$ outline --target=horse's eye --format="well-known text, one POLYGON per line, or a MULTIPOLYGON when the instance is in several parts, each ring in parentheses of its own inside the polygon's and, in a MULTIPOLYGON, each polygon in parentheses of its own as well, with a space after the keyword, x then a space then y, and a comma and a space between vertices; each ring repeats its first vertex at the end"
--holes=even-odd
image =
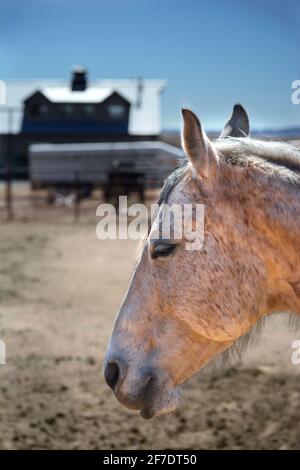
POLYGON ((151 254, 151 257, 154 259, 160 257, 165 257, 169 255, 175 250, 176 246, 175 244, 168 244, 162 243, 155 246, 151 254))

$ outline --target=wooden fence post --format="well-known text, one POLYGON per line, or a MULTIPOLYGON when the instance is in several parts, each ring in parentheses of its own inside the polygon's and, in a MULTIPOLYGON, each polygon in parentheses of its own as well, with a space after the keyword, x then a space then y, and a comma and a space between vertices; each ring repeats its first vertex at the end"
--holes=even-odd
POLYGON ((75 186, 75 192, 74 209, 73 222, 75 223, 79 221, 80 219, 80 208, 81 210, 80 203, 80 191, 79 176, 78 172, 75 172, 74 176, 75 186))
POLYGON ((13 109, 8 108, 7 113, 8 111, 8 130, 6 150, 6 172, 5 176, 6 182, 5 196, 6 204, 7 220, 9 221, 13 220, 14 216, 13 205, 12 186, 13 174, 13 167, 12 160, 13 156, 12 149, 12 125, 13 109))

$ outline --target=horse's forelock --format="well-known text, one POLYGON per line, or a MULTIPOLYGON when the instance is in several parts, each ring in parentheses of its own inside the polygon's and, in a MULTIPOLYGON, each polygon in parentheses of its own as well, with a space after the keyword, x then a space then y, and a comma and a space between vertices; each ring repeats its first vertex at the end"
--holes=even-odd
POLYGON ((168 202, 168 199, 170 194, 175 186, 181 181, 185 174, 188 164, 188 160, 184 157, 179 163, 177 168, 175 170, 167 179, 163 187, 159 197, 158 204, 161 205, 168 202))

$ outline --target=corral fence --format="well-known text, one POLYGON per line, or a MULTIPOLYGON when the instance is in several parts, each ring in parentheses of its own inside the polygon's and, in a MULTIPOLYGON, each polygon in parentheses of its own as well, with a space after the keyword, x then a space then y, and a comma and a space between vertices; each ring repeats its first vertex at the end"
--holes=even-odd
MULTIPOLYGON (((0 182, 0 219, 2 222, 15 220, 26 222, 33 221, 57 223, 68 223, 89 222, 94 223, 96 219, 96 210, 99 204, 106 202, 113 203, 118 215, 118 206, 115 202, 115 199, 108 200, 102 188, 96 186, 91 190, 88 191, 88 197, 84 192, 84 188, 80 186, 67 189, 63 186, 60 191, 58 188, 44 188, 32 190, 30 182, 26 181, 12 180, 10 184, 9 207, 7 205, 8 200, 7 195, 7 189, 5 180, 0 182)), ((144 196, 144 204, 149 205, 157 199, 159 190, 146 190, 144 196)), ((140 202, 140 197, 138 193, 132 192, 128 198, 128 204, 140 202)))

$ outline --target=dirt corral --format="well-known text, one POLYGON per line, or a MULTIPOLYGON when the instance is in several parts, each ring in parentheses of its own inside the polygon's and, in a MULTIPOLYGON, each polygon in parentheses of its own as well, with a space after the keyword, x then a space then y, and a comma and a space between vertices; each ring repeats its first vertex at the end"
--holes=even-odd
POLYGON ((115 314, 125 291, 138 249, 138 241, 98 241, 95 235, 96 218, 94 223, 73 223, 18 222, 2 224, 0 239, 0 339, 5 341, 7 349, 7 364, 0 366, 0 448, 5 449, 55 449, 106 449, 111 448, 128 449, 137 448, 160 449, 185 448, 249 448, 254 449, 271 448, 300 449, 300 409, 299 366, 291 365, 291 342, 298 337, 278 320, 273 321, 252 353, 244 363, 202 383, 194 381, 186 387, 185 400, 181 409, 171 416, 147 422, 118 404, 103 380, 102 361, 115 314))

